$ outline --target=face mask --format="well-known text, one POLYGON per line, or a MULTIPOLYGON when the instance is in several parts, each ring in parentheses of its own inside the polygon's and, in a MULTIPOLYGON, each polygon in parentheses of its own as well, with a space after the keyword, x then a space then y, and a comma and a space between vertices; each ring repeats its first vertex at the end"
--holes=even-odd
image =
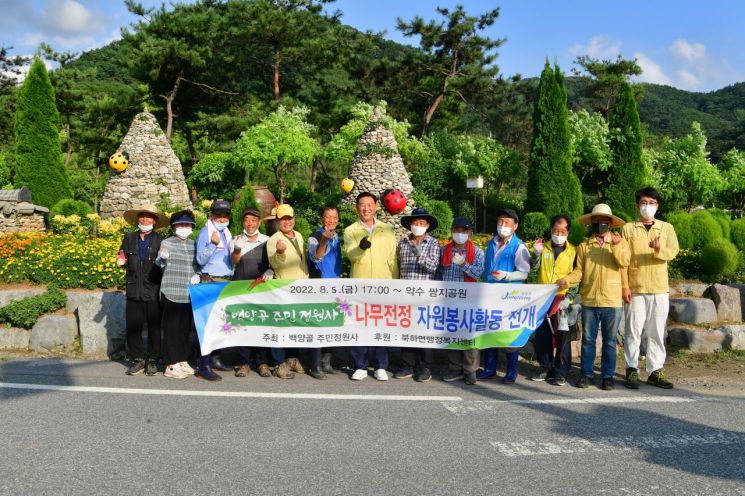
POLYGON ((152 231, 154 226, 151 224, 152 225, 148 225, 138 224, 138 227, 141 232, 146 233, 150 232, 152 231))
POLYGON ((185 239, 189 237, 192 233, 192 228, 188 227, 180 227, 175 229, 175 235, 181 239, 185 239))
POLYGON ((416 236, 420 236, 424 235, 427 231, 427 227, 415 225, 416 226, 411 226, 411 232, 416 236))
POLYGON ((602 234, 606 233, 609 229, 609 223, 592 223, 592 228, 594 233, 597 234, 602 234))
POLYGON ((218 231, 222 231, 226 229, 227 228, 229 223, 227 222, 213 222, 213 224, 218 231))
POLYGON ((552 235, 552 244, 554 245, 561 246, 566 242, 567 238, 567 236, 552 235))
POLYGON ((244 229, 244 232, 247 236, 252 237, 254 236, 259 232, 258 229, 252 232, 246 232, 244 229))
POLYGON ((512 229, 509 227, 503 226, 499 226, 498 229, 498 235, 503 238, 509 237, 512 233, 512 229))
POLYGON ((639 210, 640 210, 641 217, 644 219, 653 219, 655 214, 657 210, 657 207, 653 205, 642 205, 639 210))
POLYGON ((460 245, 465 244, 468 240, 468 234, 466 233, 453 233, 452 238, 455 243, 460 245))

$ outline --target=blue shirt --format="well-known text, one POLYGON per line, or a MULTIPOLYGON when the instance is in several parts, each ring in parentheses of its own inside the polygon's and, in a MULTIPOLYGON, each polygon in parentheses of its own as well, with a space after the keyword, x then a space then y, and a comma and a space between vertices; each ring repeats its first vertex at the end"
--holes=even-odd
POLYGON ((138 233, 137 237, 139 257, 141 261, 148 259, 148 251, 150 244, 151 237, 150 234, 154 231, 150 231, 150 233, 148 233, 143 237, 138 233))
POLYGON ((222 242, 222 247, 218 248, 215 244, 211 242, 207 227, 203 227, 199 232, 196 243, 196 260, 201 273, 210 275, 214 277, 232 277, 234 269, 230 256, 227 239, 224 232, 219 232, 222 242))

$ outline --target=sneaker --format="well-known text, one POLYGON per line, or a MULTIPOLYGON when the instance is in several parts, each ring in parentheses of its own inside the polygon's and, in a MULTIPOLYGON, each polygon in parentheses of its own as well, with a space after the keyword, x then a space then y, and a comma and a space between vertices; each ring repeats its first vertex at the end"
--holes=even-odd
POLYGON ((283 362, 279 364, 274 368, 274 375, 281 379, 293 379, 295 374, 291 371, 290 367, 287 362, 283 362))
POLYGON ((389 378, 387 373, 386 370, 381 368, 382 369, 376 369, 374 373, 374 378, 379 381, 387 381, 389 378))
POLYGON ((588 388, 590 384, 594 384, 594 380, 592 377, 588 377, 582 376, 575 384, 576 387, 581 388, 588 388))
POLYGON ((246 377, 249 375, 250 371, 250 366, 247 364, 242 364, 236 369, 235 374, 236 377, 246 377))
POLYGON ((286 359, 286 362, 289 366, 292 372, 294 372, 299 374, 303 374, 306 372, 305 371, 301 363, 298 358, 294 357, 293 357, 286 359))
POLYGON ((270 366, 269 368, 268 364, 263 363, 265 364, 260 364, 258 367, 258 374, 262 377, 268 377, 272 376, 270 366))
POLYGON ((557 377, 549 378, 547 381, 549 384, 557 386, 565 386, 567 383, 565 378, 561 376, 555 376, 557 377))
POLYGON ((431 371, 427 368, 421 368, 414 377, 415 382, 427 382, 431 380, 432 376, 431 371))
POLYGON ((158 373, 158 369, 156 360, 152 359, 148 359, 147 362, 145 370, 145 375, 148 376, 153 376, 157 374, 158 373))
POLYGON ((176 364, 176 365, 180 367, 182 371, 183 371, 189 375, 194 375, 196 374, 196 370, 191 367, 187 361, 183 361, 176 364))
POLYGON ((659 369, 651 373, 646 382, 650 385, 656 386, 665 389, 671 389, 674 387, 672 382, 667 380, 663 369, 659 369))
POLYGON ((614 379, 612 378, 603 378, 601 384, 600 389, 607 391, 611 391, 614 390, 615 384, 614 379))
POLYGON ((529 380, 539 382, 545 381, 549 378, 549 374, 548 371, 542 370, 541 372, 536 375, 531 376, 529 380))
POLYGON ((629 367, 626 370, 626 379, 624 385, 626 388, 633 389, 639 389, 639 374, 638 369, 629 367))
POLYGON ((476 372, 472 372, 465 375, 465 383, 468 385, 474 385, 478 382, 476 372))
POLYGON ((465 373, 461 370, 450 370, 443 376, 442 380, 445 382, 453 382, 465 379, 465 373))
POLYGON ((179 366, 180 364, 176 364, 168 365, 164 372, 164 376, 169 378, 180 379, 184 379, 191 376, 179 366))
POLYGON ((126 374, 129 375, 136 375, 140 374, 144 372, 146 367, 145 359, 134 359, 131 366, 127 369, 126 374))
POLYGON ((394 374, 394 378, 399 379, 404 379, 411 378, 413 375, 413 369, 409 367, 404 367, 404 368, 400 370, 394 374))
POLYGON ((365 369, 356 369, 352 375, 351 378, 353 380, 360 381, 367 377, 369 372, 365 369))

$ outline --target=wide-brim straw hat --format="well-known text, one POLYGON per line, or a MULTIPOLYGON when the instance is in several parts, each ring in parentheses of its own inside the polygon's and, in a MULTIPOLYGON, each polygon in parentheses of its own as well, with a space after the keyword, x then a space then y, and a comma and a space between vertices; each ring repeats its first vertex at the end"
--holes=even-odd
POLYGON ((606 204, 601 203, 594 206, 591 213, 580 216, 578 220, 583 224, 588 225, 592 224, 592 217, 597 216, 611 217, 610 228, 618 228, 625 225, 625 221, 617 216, 613 215, 611 208, 606 204))
POLYGON ((138 208, 128 210, 124 212, 123 217, 127 223, 135 227, 138 227, 138 216, 143 213, 146 213, 156 217, 153 230, 163 228, 169 225, 169 219, 164 214, 160 213, 155 205, 144 205, 138 208))

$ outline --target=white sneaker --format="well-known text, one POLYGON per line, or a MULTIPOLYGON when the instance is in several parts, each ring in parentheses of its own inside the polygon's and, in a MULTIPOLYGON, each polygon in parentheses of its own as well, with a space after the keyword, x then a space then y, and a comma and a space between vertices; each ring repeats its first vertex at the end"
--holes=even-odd
POLYGON ((381 381, 387 381, 388 379, 388 375, 385 369, 376 369, 374 373, 374 376, 376 380, 381 381))
POLYGON ((354 373, 352 374, 351 379, 353 380, 360 381, 367 377, 368 373, 366 369, 356 369, 354 373))
POLYGON ((175 365, 177 366, 188 375, 195 375, 196 371, 189 365, 187 361, 183 361, 176 364, 175 365))
POLYGON ((167 365, 163 376, 176 379, 184 379, 190 376, 189 374, 179 367, 179 364, 167 365))

